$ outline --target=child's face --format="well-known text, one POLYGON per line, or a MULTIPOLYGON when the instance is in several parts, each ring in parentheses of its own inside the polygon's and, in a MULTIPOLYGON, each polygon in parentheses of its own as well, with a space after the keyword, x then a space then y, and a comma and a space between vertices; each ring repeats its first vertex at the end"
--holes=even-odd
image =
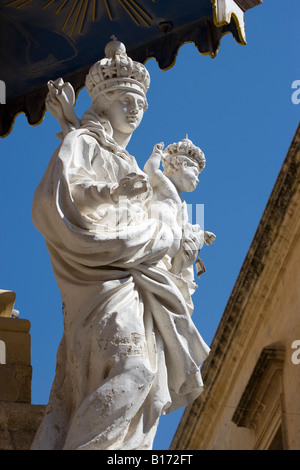
POLYGON ((198 175, 199 177, 199 168, 196 162, 188 158, 184 158, 182 168, 178 170, 177 185, 177 189, 181 192, 191 192, 195 190, 199 182, 198 175))

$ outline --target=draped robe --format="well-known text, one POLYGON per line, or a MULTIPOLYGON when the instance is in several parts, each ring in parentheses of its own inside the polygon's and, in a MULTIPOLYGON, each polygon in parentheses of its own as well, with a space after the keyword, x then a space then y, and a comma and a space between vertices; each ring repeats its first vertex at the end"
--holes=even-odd
POLYGON ((186 405, 198 397, 203 387, 199 367, 210 351, 190 318, 193 309, 187 281, 169 273, 163 261, 172 240, 172 233, 166 224, 151 217, 151 191, 142 198, 113 200, 112 195, 120 180, 131 173, 143 174, 133 157, 115 143, 103 126, 92 124, 68 134, 52 158, 34 196, 32 215, 34 224, 45 238, 55 276, 62 295, 64 330, 57 354, 56 372, 45 415, 31 449, 121 449, 126 450, 151 449, 160 415, 186 405))

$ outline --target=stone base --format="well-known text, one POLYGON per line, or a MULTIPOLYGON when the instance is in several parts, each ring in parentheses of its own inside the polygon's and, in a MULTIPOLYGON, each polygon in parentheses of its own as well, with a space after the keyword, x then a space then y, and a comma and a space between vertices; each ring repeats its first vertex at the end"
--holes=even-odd
POLYGON ((44 405, 35 405, 24 403, 11 403, 0 401, 0 450, 29 450, 31 446, 34 437, 44 415, 46 406, 44 405))

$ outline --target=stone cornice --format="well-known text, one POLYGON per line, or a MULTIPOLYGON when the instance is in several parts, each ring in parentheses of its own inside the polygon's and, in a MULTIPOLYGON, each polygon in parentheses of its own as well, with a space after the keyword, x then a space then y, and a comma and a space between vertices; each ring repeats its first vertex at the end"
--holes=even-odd
POLYGON ((202 375, 205 386, 203 394, 191 405, 185 411, 171 445, 171 449, 188 449, 200 415, 204 412, 208 401, 213 392, 215 383, 228 352, 234 340, 238 328, 245 314, 245 308, 250 301, 252 293, 270 258, 270 252, 278 237, 286 215, 288 218, 292 204, 292 200, 299 186, 300 136, 300 125, 299 125, 275 184, 254 237, 234 287, 211 345, 211 352, 202 369, 202 375))
POLYGON ((242 396, 233 415, 232 420, 236 425, 242 427, 255 428, 257 419, 260 413, 260 408, 263 402, 262 401, 267 389, 270 389, 271 380, 277 371, 282 371, 285 355, 285 347, 280 343, 275 343, 264 348, 260 355, 258 360, 242 396))

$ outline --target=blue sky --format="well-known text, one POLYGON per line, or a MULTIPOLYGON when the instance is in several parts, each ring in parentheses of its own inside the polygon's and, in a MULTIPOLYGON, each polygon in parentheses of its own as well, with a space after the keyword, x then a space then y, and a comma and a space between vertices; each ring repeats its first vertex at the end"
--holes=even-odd
MULTIPOLYGON (((198 281, 198 288, 193 299, 195 306, 194 321, 204 339, 210 345, 288 149, 299 122, 300 104, 292 103, 293 82, 300 79, 300 37, 299 30, 300 2, 296 0, 265 0, 262 5, 245 13, 247 46, 239 46, 230 33, 223 38, 216 59, 200 55, 193 44, 187 44, 180 48, 175 66, 167 71, 160 71, 154 59, 150 59, 146 64, 151 76, 151 84, 148 96, 149 107, 139 128, 133 136, 128 148, 142 167, 152 151, 154 144, 162 141, 167 145, 182 139, 188 133, 189 138, 205 152, 207 162, 196 191, 185 196, 193 211, 194 223, 197 204, 204 204, 205 229, 212 231, 218 236, 213 246, 202 248, 201 255, 207 271, 198 281)), ((33 377, 32 384, 32 404, 47 404, 55 370, 56 352, 62 333, 61 297, 53 274, 43 238, 35 229, 31 220, 31 209, 33 194, 59 141, 54 135, 61 130, 54 119, 47 112, 44 120, 39 126, 29 127, 24 114, 17 116, 12 133, 0 141, 1 172, 0 177, 1 215, 0 246, 0 288, 16 291, 16 309, 20 311, 20 317, 31 320, 31 332, 33 377)), ((168 449, 183 410, 161 418, 154 449, 168 449)), ((79 118, 89 106, 88 94, 84 90, 79 93, 76 108, 79 118)))

